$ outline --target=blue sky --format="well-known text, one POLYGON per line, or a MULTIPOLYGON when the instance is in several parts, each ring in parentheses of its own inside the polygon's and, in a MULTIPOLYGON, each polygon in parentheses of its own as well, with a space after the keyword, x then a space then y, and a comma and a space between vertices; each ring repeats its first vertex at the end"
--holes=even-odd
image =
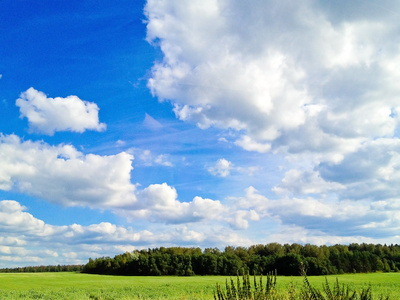
POLYGON ((217 0, 169 1, 21 1, 2 0, 0 4, 0 208, 0 267, 33 265, 86 263, 89 257, 110 256, 140 248, 174 246, 224 247, 228 245, 241 246, 270 242, 327 244, 359 242, 378 243, 400 243, 399 230, 400 155, 399 126, 400 102, 399 5, 395 0, 378 3, 337 1, 333 4, 325 1, 256 1, 250 2, 217 0))

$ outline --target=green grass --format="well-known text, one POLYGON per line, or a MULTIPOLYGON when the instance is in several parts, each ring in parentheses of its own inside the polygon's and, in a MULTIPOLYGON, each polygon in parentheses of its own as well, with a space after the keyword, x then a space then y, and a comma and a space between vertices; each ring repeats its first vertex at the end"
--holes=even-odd
MULTIPOLYGON (((326 276, 333 287, 333 285, 337 277, 340 283, 348 286, 352 289, 360 290, 366 287, 371 286, 373 295, 377 297, 380 295, 390 296, 390 299, 400 299, 400 273, 370 273, 366 274, 350 274, 336 275, 326 276)), ((325 282, 325 276, 309 276, 308 278, 314 287, 321 288, 323 283, 325 282)), ((277 279, 280 280, 281 278, 277 279)))
MULTIPOLYGON (((213 299, 213 293, 217 282, 224 286, 227 277, 217 276, 171 277, 136 277, 93 275, 74 273, 18 273, 14 274, 0 274, 0 299, 69 299, 73 300, 88 299, 122 299, 179 299, 183 300, 196 299, 213 299)), ((333 285, 337 277, 340 284, 345 284, 354 290, 371 285, 373 294, 377 297, 381 294, 390 295, 391 300, 400 298, 400 273, 373 273, 371 274, 351 274, 327 276, 329 282, 333 285)), ((303 277, 286 277, 278 276, 277 281, 277 291, 285 291, 291 282, 295 288, 300 288, 303 283, 303 277)), ((319 289, 325 281, 325 277, 309 276, 309 280, 313 286, 319 289)))

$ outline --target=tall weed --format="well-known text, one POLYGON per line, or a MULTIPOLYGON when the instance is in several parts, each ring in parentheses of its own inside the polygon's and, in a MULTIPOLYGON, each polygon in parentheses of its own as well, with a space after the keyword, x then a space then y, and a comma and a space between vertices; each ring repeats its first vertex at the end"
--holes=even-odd
POLYGON ((266 282, 264 286, 262 276, 253 276, 253 285, 251 282, 249 274, 243 275, 241 279, 238 274, 236 286, 232 277, 229 282, 226 279, 225 292, 217 282, 214 294, 214 300, 278 300, 282 299, 289 300, 371 300, 376 299, 385 300, 389 300, 389 296, 381 296, 378 298, 373 298, 371 287, 363 288, 359 291, 352 291, 348 286, 340 285, 337 278, 332 289, 327 279, 323 285, 322 290, 317 289, 311 285, 305 273, 303 275, 303 284, 299 294, 296 291, 292 284, 290 284, 286 292, 282 292, 278 293, 276 289, 276 272, 273 274, 268 274, 266 277, 266 282))

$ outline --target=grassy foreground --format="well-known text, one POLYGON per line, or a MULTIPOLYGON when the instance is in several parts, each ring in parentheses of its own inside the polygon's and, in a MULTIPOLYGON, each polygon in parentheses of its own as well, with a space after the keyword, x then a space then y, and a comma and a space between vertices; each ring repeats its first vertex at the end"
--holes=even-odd
MULTIPOLYGON (((213 299, 213 294, 217 282, 223 286, 227 277, 219 276, 166 277, 136 277, 93 275, 74 273, 17 273, 15 274, 0 274, 0 299, 100 299, 179 299, 183 300, 196 299, 213 299)), ((352 289, 359 289, 371 285, 373 294, 377 300, 379 295, 390 295, 390 299, 400 299, 400 273, 372 273, 370 274, 351 274, 327 276, 328 281, 333 285, 337 277, 340 284, 348 285, 352 289)), ((297 290, 303 285, 303 277, 289 277, 277 276, 277 290, 284 292, 291 282, 297 290)), ((319 289, 325 281, 325 276, 311 276, 307 278, 313 286, 319 289)))

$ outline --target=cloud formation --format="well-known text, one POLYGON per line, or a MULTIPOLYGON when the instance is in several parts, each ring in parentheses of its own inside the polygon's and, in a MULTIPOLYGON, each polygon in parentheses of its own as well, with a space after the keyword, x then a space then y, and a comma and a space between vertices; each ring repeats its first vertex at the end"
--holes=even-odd
POLYGON ((223 158, 217 161, 214 166, 209 167, 208 170, 212 175, 221 177, 225 177, 230 175, 230 171, 231 171, 233 167, 233 163, 223 158))
MULTIPOLYGON (((237 216, 246 215, 246 220, 273 219, 293 228, 301 228, 319 236, 355 236, 370 239, 393 234, 392 228, 398 228, 396 202, 399 194, 398 169, 400 105, 398 101, 400 72, 395 66, 400 62, 398 43, 392 35, 400 29, 397 12, 400 6, 396 1, 385 1, 379 4, 359 2, 335 4, 319 1, 302 0, 292 3, 273 0, 248 3, 222 0, 194 1, 184 6, 174 1, 149 0, 145 8, 147 19, 147 40, 162 51, 164 59, 154 64, 148 86, 153 94, 161 101, 170 101, 177 118, 194 124, 203 129, 213 127, 225 130, 227 134, 219 139, 249 151, 284 156, 287 162, 283 179, 272 188, 274 195, 268 198, 250 187, 241 205, 236 206, 237 216), (257 216, 251 215, 250 210, 257 211, 257 216)), ((221 161, 208 169, 213 175, 225 177, 230 173, 229 161, 221 161)), ((259 162, 261 167, 267 167, 268 159, 259 162)))
POLYGON ((140 191, 138 191, 137 196, 140 201, 134 209, 136 210, 121 212, 121 214, 131 218, 142 218, 158 222, 164 222, 173 224, 188 223, 211 220, 213 221, 220 220, 224 220, 224 214, 230 212, 218 200, 204 199, 200 197, 195 197, 191 202, 182 202, 178 200, 178 195, 176 189, 164 183, 162 184, 153 184, 140 191))
MULTIPOLYGON (((337 240, 343 239, 343 242, 350 240, 352 236, 363 237, 366 239, 373 240, 385 239, 390 236, 395 240, 400 239, 396 232, 400 227, 400 220, 397 216, 399 213, 399 207, 393 200, 373 202, 367 199, 365 200, 354 201, 346 199, 329 198, 329 197, 318 199, 311 197, 283 197, 279 199, 270 199, 262 195, 254 187, 249 187, 246 192, 244 197, 230 199, 236 203, 237 207, 241 207, 249 211, 256 211, 261 218, 275 219, 283 224, 285 228, 295 227, 302 228, 311 232, 317 232, 320 240, 324 240, 323 244, 332 243, 327 237, 331 237, 335 236, 337 240), (322 238, 325 234, 326 238, 322 238)), ((303 233, 302 238, 305 242, 308 236, 303 233)), ((289 240, 293 240, 293 237, 286 236, 289 240)))
POLYGON ((245 243, 250 241, 242 239, 228 228, 223 235, 219 229, 200 231, 181 225, 171 226, 167 229, 158 228, 155 232, 147 230, 137 231, 130 227, 119 226, 106 222, 84 226, 77 224, 58 226, 47 224, 26 211, 28 209, 14 200, 2 200, 0 204, 0 259, 0 267, 21 266, 47 264, 78 264, 87 263, 89 257, 111 256, 143 247, 158 247, 162 245, 171 245, 172 240, 175 245, 205 244, 210 243, 223 245, 227 241, 234 243, 245 243))
POLYGON ((212 220, 223 220, 220 214, 227 209, 218 201, 196 197, 190 202, 179 202, 176 190, 165 183, 161 184, 152 184, 142 190, 137 190, 135 185, 131 183, 131 176, 133 155, 123 152, 115 155, 105 156, 90 154, 85 155, 70 145, 51 146, 42 142, 23 141, 15 135, 0 135, 0 189, 7 191, 14 190, 54 203, 66 206, 74 206, 89 207, 95 209, 107 209, 130 218, 137 218, 149 220, 153 222, 174 223, 196 222, 207 219, 212 220))
POLYGON ((132 148, 128 151, 134 153, 142 165, 149 167, 152 166, 158 166, 156 165, 167 167, 172 167, 175 165, 171 162, 171 158, 169 154, 158 154, 160 155, 153 154, 151 150, 147 149, 143 150, 144 149, 132 148))
POLYGON ((58 131, 69 131, 81 133, 87 130, 104 131, 106 128, 106 124, 100 123, 98 115, 99 109, 95 103, 91 102, 83 101, 76 96, 69 96, 65 98, 58 97, 54 98, 49 98, 42 92, 38 91, 31 87, 26 91, 20 94, 20 98, 16 100, 16 104, 20 109, 20 114, 21 118, 27 117, 30 130, 46 134, 51 135, 58 131))
POLYGON ((124 152, 115 155, 105 156, 90 154, 86 155, 78 151, 71 145, 65 145, 51 146, 43 142, 24 141, 15 135, 0 135, 0 190, 15 190, 55 203, 67 206, 86 206, 94 208, 111 208, 131 205, 136 202, 135 187, 130 180, 131 164, 133 156, 124 152))
POLYGON ((308 151, 345 153, 354 150, 364 139, 393 136, 399 121, 399 106, 395 96, 400 91, 394 79, 399 77, 399 72, 393 67, 399 60, 396 43, 391 34, 399 27, 393 15, 383 17, 376 13, 376 5, 362 4, 363 11, 368 13, 360 16, 359 5, 347 5, 346 14, 321 2, 299 1, 292 5, 278 1, 259 1, 246 6, 239 1, 193 1, 184 7, 177 2, 148 0, 145 10, 148 19, 146 40, 160 47, 164 55, 163 61, 154 65, 148 84, 152 92, 161 101, 167 100, 173 103, 175 113, 179 119, 195 123, 201 128, 215 127, 236 130, 239 136, 235 143, 249 151, 265 152, 271 149, 279 149, 295 153, 308 151))
MULTIPOLYGON (((179 1, 148 0, 145 9, 148 42, 160 49, 161 53, 148 74, 147 87, 158 100, 170 103, 159 107, 140 90, 140 101, 123 103, 125 95, 119 98, 118 108, 107 112, 114 127, 106 136, 89 135, 95 138, 81 146, 87 135, 71 135, 68 144, 56 144, 63 135, 39 141, 20 138, 25 130, 6 123, 4 132, 16 131, 15 135, 0 135, 0 188, 4 195, 19 193, 19 201, 0 200, 0 264, 84 263, 90 257, 118 254, 138 247, 181 246, 219 247, 274 242, 288 243, 293 242, 324 244, 357 242, 400 243, 399 193, 400 179, 399 105, 400 57, 396 37, 400 27, 398 19, 399 3, 391 0, 376 3, 357 1, 337 2, 302 0, 289 2, 274 0, 244 2, 237 0, 193 0, 183 4, 179 1), (30 197, 68 207, 90 207, 93 215, 105 221, 83 226, 78 220, 62 226, 51 225, 28 212, 30 197), (199 127, 168 120, 171 114, 162 110, 169 107, 179 120, 199 127), (108 211, 117 216, 119 225, 106 221, 108 211)), ((76 96, 51 98, 31 87, 16 100, 22 118, 27 118, 30 132, 53 136, 58 131, 105 131, 106 125, 99 120, 99 107, 76 96)), ((3 108, 10 108, 8 97, 16 94, 13 89, 3 95, 3 108)), ((132 96, 114 82, 115 92, 132 96)), ((130 54, 119 52, 113 59, 124 57, 123 65, 130 54)), ((100 91, 92 91, 101 105, 100 91)), ((149 62, 148 57, 137 65, 142 67, 149 62)))

